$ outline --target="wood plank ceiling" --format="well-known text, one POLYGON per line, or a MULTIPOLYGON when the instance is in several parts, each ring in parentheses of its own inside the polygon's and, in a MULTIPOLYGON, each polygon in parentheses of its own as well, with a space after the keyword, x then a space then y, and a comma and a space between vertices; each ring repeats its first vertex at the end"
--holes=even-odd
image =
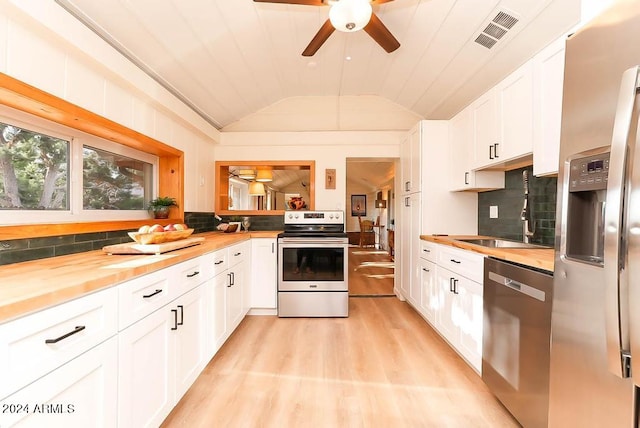
MULTIPOLYGON (((301 53, 328 16, 329 7, 258 3, 248 0, 56 0, 178 95, 218 129, 233 128, 233 124, 276 103, 292 98, 315 99, 362 97, 351 108, 366 108, 374 96, 422 118, 447 119, 508 74, 546 45, 579 21, 581 0, 397 0, 373 7, 375 12, 401 43, 401 47, 391 54, 387 53, 364 32, 348 33, 335 32, 313 57, 302 57, 301 53), (499 11, 506 11, 520 20, 491 50, 473 41, 499 11)), ((371 121, 370 130, 389 129, 397 126, 383 120, 371 121)))

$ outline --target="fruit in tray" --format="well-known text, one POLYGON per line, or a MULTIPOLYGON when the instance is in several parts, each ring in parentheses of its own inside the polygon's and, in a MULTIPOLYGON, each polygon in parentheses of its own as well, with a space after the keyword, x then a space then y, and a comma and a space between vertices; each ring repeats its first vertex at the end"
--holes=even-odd
POLYGON ((157 244, 174 241, 186 238, 192 234, 194 230, 189 228, 186 224, 169 224, 163 227, 162 225, 156 224, 152 225, 144 225, 139 228, 137 232, 129 232, 129 236, 135 241, 140 244, 157 244))

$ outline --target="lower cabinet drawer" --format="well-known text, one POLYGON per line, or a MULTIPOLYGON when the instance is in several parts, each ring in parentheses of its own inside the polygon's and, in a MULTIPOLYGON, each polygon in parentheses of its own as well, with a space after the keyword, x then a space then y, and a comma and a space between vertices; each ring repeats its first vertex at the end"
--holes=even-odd
POLYGON ((88 350, 103 342, 117 333, 118 294, 116 286, 0 325, 0 399, 4 398, 88 350))
POLYGON ((130 325, 146 316, 170 302, 169 283, 173 272, 172 268, 167 268, 162 270, 130 280, 118 286, 119 302, 119 330, 123 330, 130 325))
POLYGON ((117 338, 113 337, 60 367, 10 396, 0 402, 0 428, 15 426, 39 428, 44 427, 84 428, 88 427, 109 428, 117 426, 117 338))

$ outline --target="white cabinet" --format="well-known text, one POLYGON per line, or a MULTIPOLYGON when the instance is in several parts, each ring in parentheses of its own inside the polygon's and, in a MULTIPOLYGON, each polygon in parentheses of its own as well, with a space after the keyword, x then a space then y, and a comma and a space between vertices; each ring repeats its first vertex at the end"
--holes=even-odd
POLYGON ((441 246, 439 250, 436 279, 439 305, 436 316, 436 328, 440 333, 470 364, 476 371, 481 372, 482 360, 483 298, 483 287, 484 257, 478 254, 445 246, 441 246))
POLYGON ((84 353, 10 396, 0 402, 0 426, 7 427, 17 424, 21 427, 44 427, 61 426, 73 428, 98 427, 108 428, 117 426, 117 410, 118 406, 117 385, 118 362, 117 357, 117 337, 112 338, 84 353))
POLYGON ((251 303, 250 305, 252 313, 259 311, 271 310, 268 312, 262 312, 275 315, 277 307, 277 240, 274 238, 253 238, 251 241, 252 248, 251 278, 251 303))
POLYGON ((474 169, 490 166, 501 161, 496 156, 496 152, 500 149, 498 117, 498 107, 496 89, 492 88, 470 105, 472 121, 472 130, 474 139, 475 155, 473 162, 474 169))
POLYGON ((533 174, 539 176, 557 174, 559 165, 559 153, 561 125, 564 67, 564 61, 566 40, 564 36, 551 44, 534 57, 533 61, 534 71, 534 117, 533 140, 533 174))
POLYGON ((401 192, 404 194, 420 192, 422 188, 421 171, 422 166, 421 161, 422 152, 421 148, 422 130, 422 122, 418 122, 409 132, 407 136, 401 143, 400 149, 401 171, 401 181, 402 187, 401 192))
POLYGON ((197 377, 204 365, 206 340, 205 333, 206 317, 203 287, 197 287, 164 307, 139 321, 119 334, 119 371, 118 376, 119 418, 118 427, 133 427, 158 426, 197 377))
POLYGON ((175 393, 175 403, 179 400, 196 379, 208 360, 206 356, 206 349, 207 341, 206 337, 207 321, 206 303, 204 287, 200 286, 184 295, 169 306, 177 318, 178 322, 174 331, 175 363, 176 388, 175 393))
POLYGON ((421 292, 420 291, 421 299, 419 308, 423 316, 430 322, 432 326, 436 326, 436 315, 438 312, 440 304, 438 285, 436 278, 436 267, 435 263, 421 258, 419 261, 419 272, 421 292))
POLYGON ((229 247, 229 268, 227 273, 228 277, 226 301, 227 317, 226 315, 228 335, 232 333, 242 320, 248 311, 250 300, 249 268, 251 257, 251 244, 249 240, 245 242, 229 247))
POLYGON ((113 336, 117 333, 118 294, 116 288, 101 291, 0 325, 0 400, 113 336))
POLYGON ((208 357, 213 357, 223 344, 227 337, 226 333, 227 331, 226 310, 227 304, 226 300, 227 292, 227 283, 228 277, 225 273, 221 273, 207 283, 207 298, 209 306, 209 314, 208 318, 209 332, 209 337, 210 347, 208 353, 208 357))
POLYGON ((532 62, 528 61, 496 86, 499 117, 498 122, 500 131, 499 136, 499 144, 495 147, 493 155, 498 162, 507 162, 531 154, 533 150, 533 69, 532 62))
POLYGON ((476 171, 472 169, 475 162, 474 117, 472 113, 472 108, 468 107, 456 115, 450 122, 450 128, 449 139, 450 145, 449 162, 451 166, 450 171, 451 172, 449 189, 453 191, 463 191, 497 189, 504 188, 505 184, 504 179, 504 173, 500 171, 476 171))
POLYGON ((400 260, 400 291, 404 298, 409 300, 415 308, 420 304, 418 278, 416 274, 417 270, 417 260, 419 256, 419 238, 421 227, 421 205, 420 193, 413 193, 403 196, 400 215, 400 249, 396 252, 397 256, 400 260))
POLYGON ((163 308, 140 320, 120 333, 118 337, 119 342, 118 397, 118 427, 125 428, 159 426, 174 406, 175 377, 173 331, 175 322, 171 312, 167 309, 163 308))

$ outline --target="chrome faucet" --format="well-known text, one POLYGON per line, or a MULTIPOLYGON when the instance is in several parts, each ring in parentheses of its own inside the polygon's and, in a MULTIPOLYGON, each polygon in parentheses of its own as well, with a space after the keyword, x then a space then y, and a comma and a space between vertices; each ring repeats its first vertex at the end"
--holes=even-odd
POLYGON ((534 221, 532 217, 531 209, 529 206, 529 171, 524 169, 523 173, 524 195, 524 199, 523 208, 521 214, 521 219, 523 222, 523 240, 525 243, 529 243, 531 238, 534 236, 534 221))

